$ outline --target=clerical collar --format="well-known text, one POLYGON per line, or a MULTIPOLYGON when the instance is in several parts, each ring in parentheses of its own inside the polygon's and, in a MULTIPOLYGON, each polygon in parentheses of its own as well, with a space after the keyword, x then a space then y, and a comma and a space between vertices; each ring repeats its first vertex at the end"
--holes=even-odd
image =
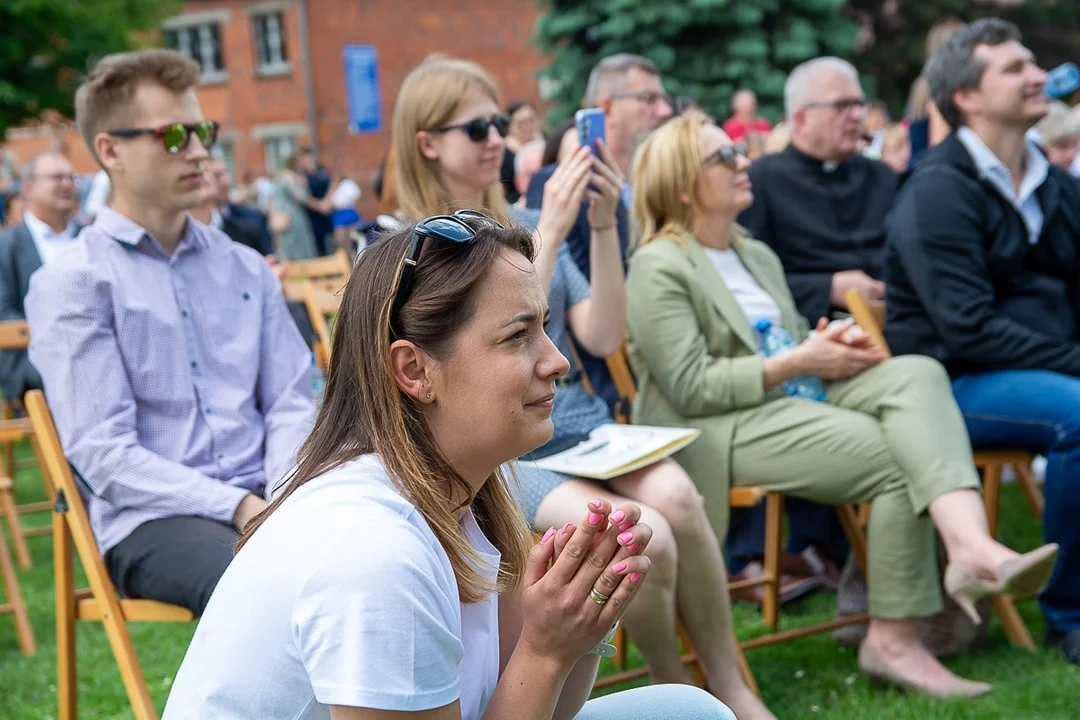
POLYGON ((787 150, 788 153, 797 158, 805 164, 818 169, 825 173, 831 173, 836 171, 842 164, 834 161, 823 161, 800 150, 793 144, 789 144, 787 150))

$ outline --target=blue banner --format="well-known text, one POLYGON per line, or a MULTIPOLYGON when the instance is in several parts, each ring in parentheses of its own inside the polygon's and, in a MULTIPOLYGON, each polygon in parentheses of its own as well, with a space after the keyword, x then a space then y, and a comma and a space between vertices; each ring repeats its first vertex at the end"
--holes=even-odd
POLYGON ((381 97, 379 88, 377 52, 375 46, 354 44, 345 46, 343 52, 345 81, 348 104, 348 125, 350 133, 373 133, 382 131, 381 97))

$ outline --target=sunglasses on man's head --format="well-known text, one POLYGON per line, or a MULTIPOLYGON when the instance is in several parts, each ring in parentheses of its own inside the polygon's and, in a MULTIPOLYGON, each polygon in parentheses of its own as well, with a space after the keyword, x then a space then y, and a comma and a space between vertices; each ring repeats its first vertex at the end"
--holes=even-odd
POLYGON ((398 314, 410 297, 417 264, 427 239, 431 239, 445 243, 460 245, 466 244, 476 237, 477 231, 469 222, 496 229, 506 229, 500 223, 479 212, 468 210, 462 210, 450 215, 443 215, 428 217, 415 225, 410 243, 405 254, 390 316, 391 330, 393 330, 398 314))
POLYGON ((482 142, 488 138, 490 128, 494 126, 499 135, 504 138, 508 135, 511 119, 508 114, 497 114, 489 118, 477 118, 464 123, 437 127, 430 132, 441 133, 459 129, 464 131, 471 141, 478 143, 482 142))
POLYGON ((704 164, 708 167, 721 164, 732 170, 737 169, 738 157, 748 157, 747 146, 743 143, 723 146, 705 158, 704 164))
POLYGON ((205 120, 194 124, 175 123, 153 128, 135 128, 110 130, 106 133, 115 137, 128 138, 143 136, 154 136, 160 139, 166 151, 173 154, 179 152, 187 147, 193 134, 197 136, 204 148, 208 150, 216 143, 217 136, 220 125, 216 121, 205 120))

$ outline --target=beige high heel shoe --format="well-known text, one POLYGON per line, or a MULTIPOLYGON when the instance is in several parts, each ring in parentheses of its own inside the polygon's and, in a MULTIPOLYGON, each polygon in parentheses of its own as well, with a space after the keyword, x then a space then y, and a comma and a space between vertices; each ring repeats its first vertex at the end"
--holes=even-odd
POLYGON ((973 699, 990 693, 993 689, 990 684, 966 680, 959 678, 947 687, 937 688, 923 687, 912 681, 898 675, 879 654, 864 642, 860 647, 858 663, 861 672, 869 677, 872 684, 889 683, 907 691, 918 692, 934 699, 973 699))
POLYGON ((946 592, 977 625, 982 621, 974 605, 978 600, 987 596, 1001 594, 1024 597, 1038 592, 1050 579, 1059 549, 1057 543, 1050 543, 1028 553, 1002 563, 998 568, 996 580, 987 580, 980 578, 967 566, 951 563, 946 568, 943 584, 946 592))

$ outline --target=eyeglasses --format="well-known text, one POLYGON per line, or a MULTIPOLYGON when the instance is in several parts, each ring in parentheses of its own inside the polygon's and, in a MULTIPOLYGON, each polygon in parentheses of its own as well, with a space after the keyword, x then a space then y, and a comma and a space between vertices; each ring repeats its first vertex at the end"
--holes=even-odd
POLYGON ((611 96, 611 100, 628 99, 635 99, 640 101, 647 105, 652 106, 658 103, 663 102, 672 108, 673 104, 673 99, 669 96, 661 92, 651 91, 640 91, 631 93, 616 93, 611 96))
POLYGON ((158 137, 168 153, 174 154, 179 152, 187 147, 193 134, 197 136, 203 147, 208 150, 215 144, 220 126, 216 121, 206 120, 195 124, 175 123, 154 128, 137 128, 110 130, 106 133, 115 137, 130 138, 149 135, 158 137))
POLYGON ((471 141, 478 143, 487 139, 491 127, 494 126, 499 135, 504 138, 508 135, 511 119, 508 114, 497 114, 489 118, 477 118, 465 123, 441 126, 430 131, 436 133, 443 133, 453 130, 460 129, 464 131, 471 141))
POLYGON ((861 112, 865 112, 867 105, 866 101, 861 98, 842 98, 840 99, 824 102, 814 102, 804 105, 802 109, 828 108, 833 110, 839 114, 847 113, 856 108, 861 112))
POLYGON ((743 143, 723 146, 706 157, 704 161, 705 166, 708 167, 721 164, 732 170, 737 170, 738 158, 748 158, 748 153, 747 146, 743 143))
POLYGON ((31 177, 35 180, 47 180, 56 184, 67 182, 74 184, 76 181, 76 175, 69 173, 62 173, 40 174, 35 173, 31 177))
POLYGON ((415 226, 410 244, 405 254, 390 315, 391 331, 394 332, 397 316, 410 297, 416 268, 427 238, 457 245, 466 244, 476 237, 477 231, 467 220, 492 229, 506 229, 500 223, 479 212, 468 210, 462 210, 450 215, 443 215, 428 217, 415 226))

